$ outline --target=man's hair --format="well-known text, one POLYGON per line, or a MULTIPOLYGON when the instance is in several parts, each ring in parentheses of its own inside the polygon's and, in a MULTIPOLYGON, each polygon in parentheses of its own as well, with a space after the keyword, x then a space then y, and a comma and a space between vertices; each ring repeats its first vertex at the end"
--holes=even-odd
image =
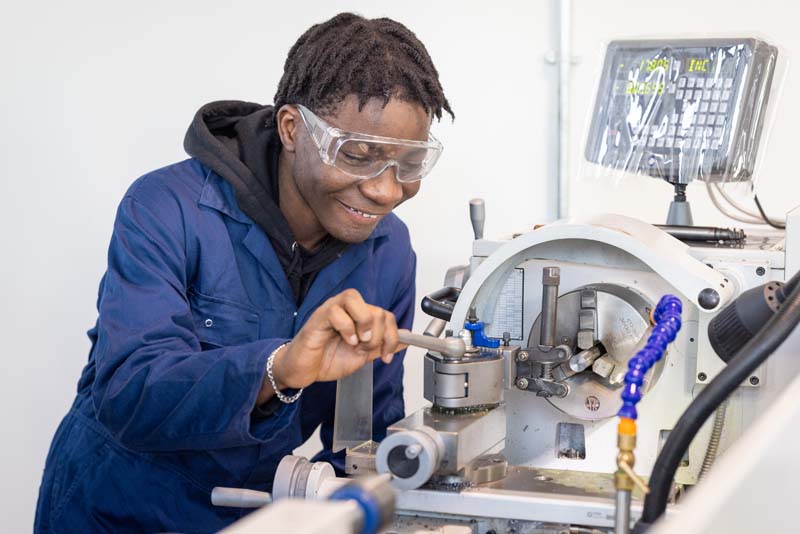
POLYGON ((421 105, 428 114, 440 120, 444 110, 454 118, 450 105, 443 92, 437 71, 425 47, 411 31, 402 24, 387 18, 369 19, 350 13, 342 13, 325 22, 312 26, 301 36, 290 50, 284 66, 284 72, 274 98, 275 110, 286 104, 301 104, 321 114, 335 111, 337 106, 351 93, 358 97, 360 111, 370 98, 381 98, 385 106, 392 97, 421 105))

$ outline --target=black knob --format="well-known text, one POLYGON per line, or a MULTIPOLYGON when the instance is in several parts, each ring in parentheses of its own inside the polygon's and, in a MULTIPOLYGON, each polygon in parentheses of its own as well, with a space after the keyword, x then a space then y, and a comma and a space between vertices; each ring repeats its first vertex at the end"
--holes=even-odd
POLYGON ((719 304, 720 300, 720 295, 715 289, 711 288, 704 288, 699 294, 698 298, 698 302, 703 309, 709 310, 713 309, 719 304))

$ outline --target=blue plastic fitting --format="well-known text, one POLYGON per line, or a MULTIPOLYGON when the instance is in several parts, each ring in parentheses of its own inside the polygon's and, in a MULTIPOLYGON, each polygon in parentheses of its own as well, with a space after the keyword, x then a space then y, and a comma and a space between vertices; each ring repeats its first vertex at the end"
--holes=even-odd
POLYGON ((466 321, 464 325, 464 328, 472 332, 472 345, 477 347, 494 348, 498 348, 500 345, 500 340, 487 337, 484 331, 485 324, 479 321, 473 322, 466 321))
POLYGON ((329 500, 341 500, 343 501, 352 500, 356 502, 362 510, 363 514, 363 525, 361 534, 377 534, 380 527, 381 517, 380 508, 377 501, 363 488, 357 484, 348 483, 335 491, 329 498, 329 500))
POLYGON ((660 300, 653 313, 654 324, 645 346, 628 362, 628 369, 624 378, 624 386, 621 393, 623 404, 618 413, 619 416, 636 420, 638 415, 635 405, 642 399, 641 387, 644 381, 644 377, 654 364, 662 358, 669 343, 674 341, 681 326, 681 320, 682 304, 679 298, 673 295, 665 295, 660 300))

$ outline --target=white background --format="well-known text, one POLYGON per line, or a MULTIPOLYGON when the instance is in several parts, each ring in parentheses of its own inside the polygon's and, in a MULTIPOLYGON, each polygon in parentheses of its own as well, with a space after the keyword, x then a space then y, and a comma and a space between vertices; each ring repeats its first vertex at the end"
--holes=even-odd
MULTIPOLYGON (((4 2, 0 24, 0 109, 3 121, 0 131, 0 253, 0 329, 3 341, 3 386, 0 390, 0 516, 4 532, 23 532, 31 529, 41 471, 52 434, 70 404, 89 346, 85 332, 94 322, 97 285, 105 267, 105 255, 116 205, 131 181, 145 172, 184 158, 181 139, 197 107, 216 98, 271 102, 288 49, 306 28, 346 9, 370 16, 390 16, 408 25, 427 46, 458 119, 444 121, 433 129, 447 147, 437 169, 425 182, 419 196, 397 211, 409 225, 419 260, 418 297, 440 286, 447 267, 466 262, 472 241, 466 202, 475 195, 487 199, 486 237, 511 233, 555 217, 557 70, 544 60, 557 41, 556 1, 433 2, 422 0, 395 2, 295 0, 289 3, 184 1, 168 2, 4 2)), ((570 213, 618 212, 661 223, 671 195, 669 185, 643 178, 616 188, 609 184, 578 179, 580 151, 604 42, 620 36, 758 34, 781 46, 784 57, 800 56, 799 9, 794 2, 736 0, 641 2, 575 0, 572 16, 574 66, 570 98, 570 213)), ((763 155, 758 190, 769 211, 780 215, 800 202, 796 157, 799 85, 796 65, 789 64, 768 150, 763 155)), ((421 406, 421 351, 411 351, 407 359, 407 410, 421 406)), ((716 214, 699 186, 689 189, 697 223, 731 225, 716 214)), ((416 329, 427 322, 419 312, 416 329)))

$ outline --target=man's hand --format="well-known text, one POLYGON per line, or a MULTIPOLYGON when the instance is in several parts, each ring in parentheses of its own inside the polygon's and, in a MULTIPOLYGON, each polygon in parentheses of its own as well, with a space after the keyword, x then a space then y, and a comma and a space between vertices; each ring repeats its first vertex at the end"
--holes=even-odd
MULTIPOLYGON (((313 314, 291 342, 276 353, 273 362, 273 374, 279 389, 305 387, 317 381, 331 381, 351 374, 366 364, 380 357, 387 364, 391 362, 394 354, 407 346, 399 343, 396 321, 393 314, 381 308, 367 304, 356 289, 348 289, 324 302, 313 314)), ((260 405, 275 394, 267 378, 265 379, 257 401, 260 405)))

